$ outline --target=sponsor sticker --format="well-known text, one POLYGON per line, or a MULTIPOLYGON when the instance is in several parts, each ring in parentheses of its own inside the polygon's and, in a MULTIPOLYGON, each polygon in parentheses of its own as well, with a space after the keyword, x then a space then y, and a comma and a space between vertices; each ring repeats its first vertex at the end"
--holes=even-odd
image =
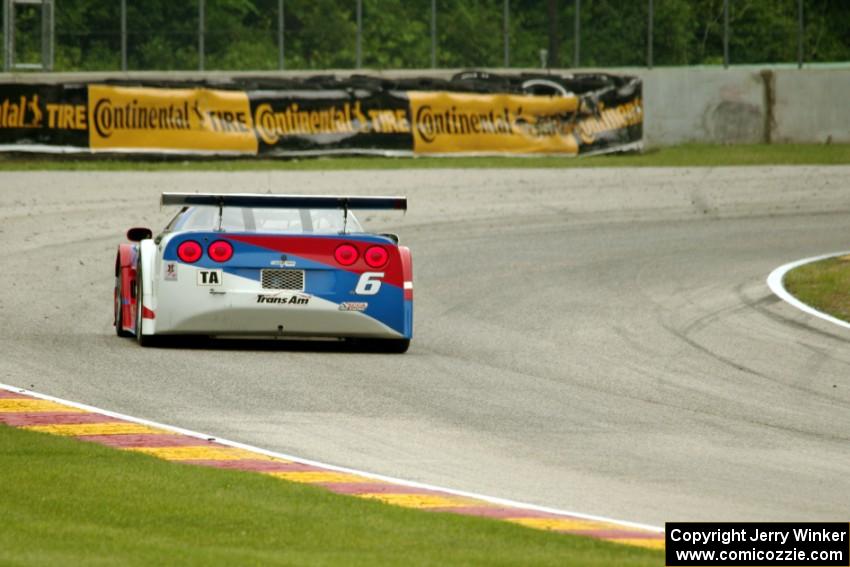
POLYGON ((131 87, 93 84, 88 86, 88 107, 87 120, 91 150, 134 149, 166 149, 196 151, 224 151, 253 154, 257 153, 257 140, 254 132, 248 97, 246 92, 203 88, 175 88, 131 87))
POLYGON ((309 305, 310 296, 303 294, 283 295, 277 294, 275 295, 261 294, 257 296, 257 303, 265 304, 288 305, 309 305))
POLYGON ((209 270, 199 270, 197 273, 197 286, 220 286, 222 282, 222 269, 211 269, 209 270))
POLYGON ((175 281, 178 279, 177 264, 176 262, 169 262, 165 264, 164 273, 164 280, 169 281, 175 281))
POLYGON ((361 312, 365 311, 368 307, 368 302, 344 302, 339 304, 339 311, 346 311, 361 312))
POLYGON ((579 98, 573 94, 560 97, 525 95, 442 92, 422 92, 408 92, 413 120, 414 153, 491 152, 546 153, 577 154, 578 145, 574 132, 574 118, 579 108, 579 98))

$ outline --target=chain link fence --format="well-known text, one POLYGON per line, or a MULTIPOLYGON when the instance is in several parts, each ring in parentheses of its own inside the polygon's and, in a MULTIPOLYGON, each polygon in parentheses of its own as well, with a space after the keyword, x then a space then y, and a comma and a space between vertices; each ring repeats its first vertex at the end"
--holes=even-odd
POLYGON ((837 0, 180 0, 2 0, 3 4, 2 38, 4 71, 48 70, 60 71, 228 70, 240 71, 494 67, 537 68, 656 66, 843 62, 850 59, 850 2, 837 0))

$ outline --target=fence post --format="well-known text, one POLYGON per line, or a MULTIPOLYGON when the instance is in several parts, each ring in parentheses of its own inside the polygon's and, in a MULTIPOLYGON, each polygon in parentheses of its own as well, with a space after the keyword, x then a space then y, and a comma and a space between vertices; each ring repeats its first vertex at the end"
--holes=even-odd
POLYGON ((356 38, 356 68, 360 69, 362 65, 362 0, 356 0, 356 23, 357 27, 356 38))
POLYGON ((577 68, 580 66, 580 49, 581 27, 580 22, 581 4, 580 0, 575 0, 575 9, 574 32, 574 67, 577 68))
POLYGON ((4 21, 5 25, 4 34, 5 53, 4 62, 4 71, 11 72, 15 58, 15 8, 11 0, 2 0, 4 9, 4 21))
POLYGON ((8 72, 8 45, 9 41, 8 30, 8 0, 1 0, 3 5, 2 9, 3 23, 3 68, 4 72, 8 72))
POLYGON ((510 0, 504 0, 503 11, 503 39, 504 51, 503 66, 507 69, 510 65, 510 35, 509 28, 510 6, 510 0))
POLYGON ((55 30, 54 23, 54 0, 43 0, 41 5, 42 31, 41 43, 42 59, 42 69, 49 71, 53 71, 54 55, 54 34, 55 30))
POLYGON ((205 18, 205 0, 199 0, 198 48, 199 62, 199 71, 204 71, 205 47, 204 40, 205 18))
POLYGON ((547 0, 546 5, 547 12, 546 17, 548 25, 548 49, 546 49, 547 57, 545 64, 545 68, 556 68, 560 67, 560 48, 559 11, 558 0, 547 0))
POLYGON ((724 68, 728 68, 729 64, 729 49, 728 45, 729 41, 729 6, 728 0, 723 0, 723 21, 724 19, 723 28, 723 62, 724 68))
POLYGON ((804 32, 803 0, 798 0, 798 51, 797 55, 798 69, 801 69, 803 65, 803 54, 804 32))
POLYGON ((126 73, 127 70, 127 23, 126 0, 121 0, 120 14, 121 24, 121 70, 126 73))
POLYGON ((285 68, 284 26, 285 22, 284 17, 284 0, 278 0, 278 54, 279 70, 284 70, 285 68))
POLYGON ((652 70, 653 64, 653 44, 654 22, 654 5, 653 0, 648 0, 648 12, 647 35, 647 67, 652 70))
POLYGON ((437 13, 436 0, 431 0, 431 55, 430 53, 431 61, 431 68, 436 68, 436 25, 437 13))

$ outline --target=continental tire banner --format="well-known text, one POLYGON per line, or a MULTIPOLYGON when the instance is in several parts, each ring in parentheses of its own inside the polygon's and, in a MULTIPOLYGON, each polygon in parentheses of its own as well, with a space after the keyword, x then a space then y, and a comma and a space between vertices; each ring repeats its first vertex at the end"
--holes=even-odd
POLYGON ((554 97, 548 96, 456 93, 442 92, 409 92, 410 104, 414 120, 414 152, 424 154, 479 153, 578 153, 579 144, 572 132, 571 117, 575 116, 580 101, 574 95, 554 97))
POLYGON ((355 90, 349 91, 331 89, 314 91, 247 91, 260 155, 356 154, 365 153, 388 155, 409 155, 412 149, 411 124, 408 98, 405 92, 355 90))
POLYGON ((88 85, 89 131, 89 148, 93 151, 117 151, 152 150, 215 152, 257 154, 257 145, 247 96, 244 92, 203 89, 177 89, 121 87, 88 85))
POLYGON ((285 156, 350 154, 409 155, 549 154, 578 155, 634 150, 641 148, 643 116, 640 79, 608 75, 498 75, 469 70, 448 80, 427 78, 395 80, 358 76, 343 79, 321 76, 298 80, 247 78, 222 83, 118 82, 66 85, 0 84, 0 151, 60 153, 67 152, 208 155, 285 156))
POLYGON ((88 149, 88 92, 85 86, 38 85, 0 84, 0 147, 6 150, 35 151, 55 151, 59 148, 75 151, 84 151, 88 149))

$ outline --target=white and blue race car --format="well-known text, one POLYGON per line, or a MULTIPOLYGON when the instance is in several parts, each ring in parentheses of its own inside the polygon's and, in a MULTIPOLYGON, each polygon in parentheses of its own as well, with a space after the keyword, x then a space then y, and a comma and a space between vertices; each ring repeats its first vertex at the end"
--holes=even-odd
POLYGON ((413 306, 412 258, 408 247, 400 246, 396 235, 365 233, 351 210, 407 210, 405 197, 318 196, 251 194, 163 193, 162 204, 181 206, 179 212, 156 238, 148 228, 131 228, 126 235, 131 242, 120 244, 115 265, 114 322, 118 336, 135 336, 141 346, 150 344, 155 337, 177 335, 268 337, 327 337, 368 340, 370 344, 388 352, 406 352, 412 336, 413 306))

